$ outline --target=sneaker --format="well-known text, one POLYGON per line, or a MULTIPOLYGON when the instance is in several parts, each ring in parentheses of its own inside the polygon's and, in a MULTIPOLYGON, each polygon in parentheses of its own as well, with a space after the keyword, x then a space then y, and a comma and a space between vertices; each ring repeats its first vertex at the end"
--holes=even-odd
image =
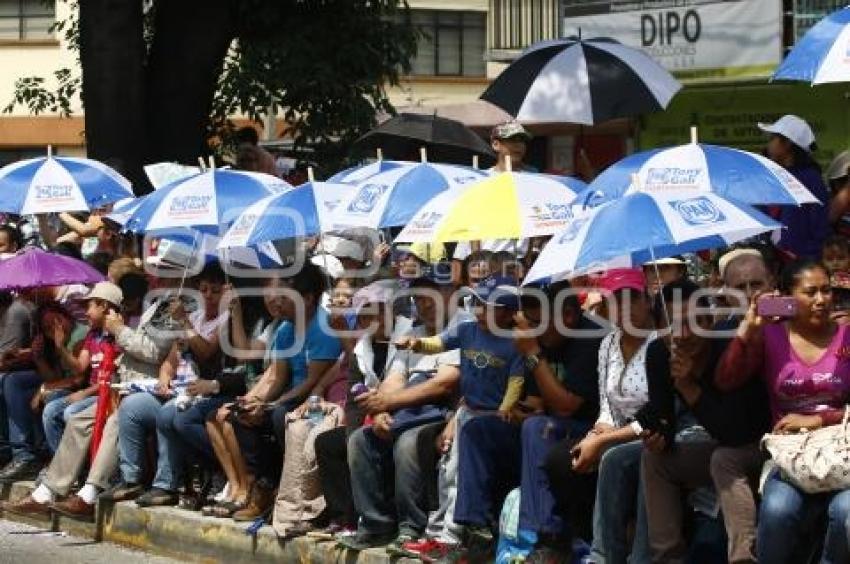
POLYGON ((124 482, 123 480, 111 488, 106 490, 97 497, 99 501, 111 502, 116 503, 122 501, 133 500, 143 493, 143 486, 140 484, 124 482))
POLYGON ((385 547, 396 539, 396 533, 390 533, 376 534, 359 532, 354 535, 338 538, 337 544, 342 548, 358 552, 372 548, 378 548, 385 547))
POLYGON ((20 481, 31 481, 37 478, 42 466, 37 460, 24 460, 18 459, 11 462, 4 467, 0 472, 0 482, 6 483, 20 481))
POLYGON ((394 557, 411 556, 416 558, 416 555, 405 550, 404 546, 409 543, 415 540, 414 536, 407 534, 399 534, 391 543, 386 546, 386 551, 389 556, 394 557))
POLYGON ((419 558, 425 562, 433 562, 444 558, 451 553, 457 551, 458 546, 454 544, 444 543, 436 539, 423 539, 408 542, 404 544, 403 548, 408 555, 419 558))
POLYGON ((153 488, 136 498, 136 505, 141 508, 145 507, 174 506, 178 504, 179 500, 179 496, 177 492, 165 490, 160 488, 153 488))

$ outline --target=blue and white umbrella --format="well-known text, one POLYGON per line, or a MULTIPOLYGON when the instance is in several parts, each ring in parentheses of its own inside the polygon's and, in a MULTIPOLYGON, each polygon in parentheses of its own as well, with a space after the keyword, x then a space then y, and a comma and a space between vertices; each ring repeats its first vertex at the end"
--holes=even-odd
POLYGON ((646 151, 629 156, 614 164, 596 178, 576 199, 577 204, 594 206, 637 191, 652 193, 683 189, 711 193, 752 205, 797 205, 820 202, 810 191, 785 169, 768 159, 756 154, 736 149, 704 144, 690 143, 676 147, 646 151))
POLYGON ((40 213, 53 213, 92 210, 133 195, 130 182, 110 167, 91 159, 64 157, 55 157, 49 156, 20 161, 0 168, 0 211, 22 215, 40 213))
POLYGON ((338 230, 360 227, 378 229, 406 225, 426 203, 436 196, 446 191, 458 188, 486 178, 487 173, 473 168, 451 165, 427 163, 422 163, 411 167, 399 167, 371 177, 357 185, 357 189, 348 199, 344 200, 334 213, 334 228, 338 230))
POLYGON ((371 177, 381 173, 401 167, 412 167, 418 163, 404 161, 379 160, 368 164, 352 167, 339 172, 328 179, 328 183, 344 183, 355 184, 366 180, 371 177))
POLYGON ((809 82, 813 85, 819 84, 850 81, 850 24, 850 7, 846 7, 832 13, 813 26, 796 44, 773 75, 772 79, 777 80, 783 79, 809 82))
POLYGON ((145 233, 186 228, 191 228, 208 233, 216 234, 231 224, 241 211, 265 197, 290 188, 288 184, 270 175, 223 169, 214 169, 173 182, 140 199, 139 203, 124 224, 125 230, 140 233, 145 233))
POLYGON ((244 247, 258 245, 266 242, 297 237, 307 237, 332 230, 332 213, 339 203, 358 188, 352 185, 317 182, 308 182, 283 193, 264 198, 243 211, 224 235, 219 245, 220 248, 244 247))
POLYGON ((727 246, 733 243, 781 228, 780 224, 748 205, 723 198, 713 193, 696 194, 689 190, 671 190, 666 192, 650 193, 638 192, 598 207, 572 220, 565 229, 555 234, 546 246, 527 275, 525 284, 550 279, 558 279, 613 268, 638 266, 654 260, 679 254, 727 246))

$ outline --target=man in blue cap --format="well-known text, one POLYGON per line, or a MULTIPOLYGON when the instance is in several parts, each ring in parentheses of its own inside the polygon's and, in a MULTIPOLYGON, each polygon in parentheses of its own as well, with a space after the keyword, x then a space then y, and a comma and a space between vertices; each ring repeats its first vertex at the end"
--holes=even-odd
POLYGON ((520 440, 520 427, 513 423, 514 409, 523 392, 525 373, 523 358, 515 348, 511 332, 519 305, 519 294, 515 280, 503 277, 492 277, 477 285, 473 293, 476 303, 476 320, 462 323, 438 336, 429 338, 409 338, 400 345, 416 351, 431 354, 455 348, 460 348, 460 391, 464 406, 457 420, 457 435, 459 460, 457 497, 454 512, 454 521, 469 527, 470 549, 493 547, 492 529, 503 500, 508 491, 519 482, 520 440))

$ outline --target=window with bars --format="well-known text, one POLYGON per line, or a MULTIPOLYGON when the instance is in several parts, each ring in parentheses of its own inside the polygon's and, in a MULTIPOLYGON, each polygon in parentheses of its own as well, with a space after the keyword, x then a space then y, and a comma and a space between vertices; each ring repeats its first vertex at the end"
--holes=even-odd
POLYGON ((814 25, 824 17, 830 13, 843 7, 848 4, 846 0, 793 0, 793 41, 795 43, 814 25))
POLYGON ((417 55, 412 62, 412 74, 423 76, 458 76, 481 77, 486 76, 486 66, 484 57, 486 38, 486 16, 484 12, 432 10, 411 10, 412 22, 420 33, 417 55))
POLYGON ((55 1, 39 0, 0 0, 0 41, 25 41, 53 39, 54 35, 51 29, 55 21, 55 1))

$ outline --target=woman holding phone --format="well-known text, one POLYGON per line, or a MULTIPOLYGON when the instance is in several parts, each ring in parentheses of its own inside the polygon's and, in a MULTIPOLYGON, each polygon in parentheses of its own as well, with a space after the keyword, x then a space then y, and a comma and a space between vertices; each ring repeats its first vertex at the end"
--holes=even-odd
MULTIPOLYGON (((784 317, 768 316, 782 313, 781 302, 772 297, 763 297, 754 301, 718 366, 714 382, 721 391, 735 390, 757 374, 764 378, 767 386, 773 423, 773 433, 794 433, 840 423, 850 396, 850 329, 832 320, 833 295, 826 266, 816 261, 802 261, 789 265, 783 273, 780 288, 785 295, 794 299, 796 303, 784 317)), ((804 493, 773 471, 764 485, 757 536, 758 561, 773 564, 800 560, 794 549, 801 548, 801 533, 811 532, 811 515, 827 515, 827 525, 822 562, 850 562, 846 524, 850 511, 850 490, 817 495, 804 493)))

